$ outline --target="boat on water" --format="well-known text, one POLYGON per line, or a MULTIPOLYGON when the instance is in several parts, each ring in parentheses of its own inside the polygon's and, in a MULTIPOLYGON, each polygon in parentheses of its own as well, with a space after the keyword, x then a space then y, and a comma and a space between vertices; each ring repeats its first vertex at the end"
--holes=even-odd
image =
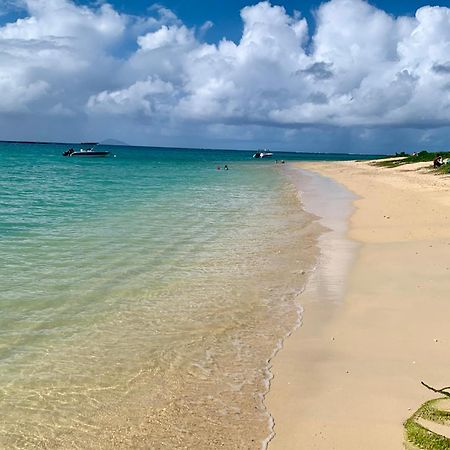
POLYGON ((96 150, 95 147, 98 143, 81 143, 80 145, 88 147, 83 149, 82 146, 79 150, 75 150, 72 148, 70 148, 61 155, 71 157, 75 156, 86 157, 104 157, 109 156, 110 152, 102 150, 96 150))
POLYGON ((263 149, 265 150, 258 150, 253 156, 253 158, 262 158, 269 157, 273 156, 273 152, 272 154, 268 149, 263 149))

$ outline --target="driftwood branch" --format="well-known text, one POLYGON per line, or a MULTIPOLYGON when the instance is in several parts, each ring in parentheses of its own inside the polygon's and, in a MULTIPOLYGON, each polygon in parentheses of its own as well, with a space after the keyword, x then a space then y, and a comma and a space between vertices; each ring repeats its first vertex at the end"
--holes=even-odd
POLYGON ((442 394, 450 398, 450 392, 446 392, 449 390, 450 390, 450 386, 439 389, 434 388, 421 381, 421 384, 427 388, 428 389, 436 393, 442 394))

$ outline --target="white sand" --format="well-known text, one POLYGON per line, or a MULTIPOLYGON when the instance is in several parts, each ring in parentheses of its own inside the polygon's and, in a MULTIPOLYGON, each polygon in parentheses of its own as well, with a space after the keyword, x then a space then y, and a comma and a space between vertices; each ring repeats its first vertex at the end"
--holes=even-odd
POLYGON ((308 289, 302 301, 305 310, 303 326, 286 341, 285 346, 274 361, 274 379, 266 402, 275 420, 275 437, 269 446, 270 450, 283 449, 398 450, 403 448, 403 422, 425 401, 436 396, 419 384, 421 380, 439 388, 450 383, 450 178, 429 173, 428 163, 392 169, 378 168, 362 162, 300 164, 304 168, 328 176, 341 183, 360 197, 355 203, 356 209, 350 220, 349 237, 360 244, 356 259, 346 281, 346 289, 341 303, 320 301, 315 288, 308 289))

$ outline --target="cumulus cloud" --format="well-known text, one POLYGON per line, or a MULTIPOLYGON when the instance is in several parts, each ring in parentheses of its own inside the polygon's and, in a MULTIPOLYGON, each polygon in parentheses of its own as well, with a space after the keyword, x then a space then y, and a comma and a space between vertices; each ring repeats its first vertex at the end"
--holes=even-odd
POLYGON ((167 99, 166 95, 170 95, 173 91, 173 86, 169 83, 156 79, 149 78, 145 81, 139 81, 125 89, 113 91, 104 91, 94 96, 91 96, 88 102, 88 108, 93 111, 114 114, 142 114, 146 116, 152 116, 162 113, 166 113, 167 105, 167 99))
POLYGON ((120 37, 124 30, 125 25, 124 20, 109 4, 103 4, 96 12, 85 6, 77 6, 69 0, 23 0, 29 15, 26 19, 20 19, 13 23, 9 23, 0 29, 0 39, 5 40, 14 39, 24 41, 34 40, 49 41, 62 41, 69 42, 75 48, 88 43, 95 48, 100 44, 104 46, 111 41, 120 37))
POLYGON ((224 39, 215 44, 204 42, 210 21, 197 29, 188 27, 171 11, 156 4, 147 16, 133 17, 118 13, 107 3, 94 7, 80 6, 69 0, 24 0, 26 17, 0 27, 0 88, 4 94, 0 106, 2 118, 23 113, 53 116, 59 113, 68 120, 90 123, 89 130, 122 119, 122 133, 128 124, 134 135, 146 140, 149 126, 158 121, 153 132, 173 135, 174 141, 183 141, 193 123, 197 123, 211 140, 220 142, 228 129, 251 140, 257 135, 277 135, 279 140, 294 149, 295 140, 324 133, 347 136, 363 145, 387 129, 430 130, 450 126, 450 8, 423 6, 411 17, 394 17, 362 0, 329 0, 317 9, 314 35, 299 11, 290 16, 284 8, 265 1, 242 9, 243 32, 239 43, 224 39))
POLYGON ((121 16, 106 4, 95 10, 84 7, 79 7, 67 0, 25 0, 24 4, 30 16, 7 24, 0 28, 0 87, 3 93, 0 108, 3 112, 13 114, 25 110, 32 114, 52 114, 62 107, 65 111, 77 109, 78 114, 82 114, 87 98, 108 81, 104 74, 118 64, 110 55, 115 43, 120 41, 126 25, 126 18, 121 16))
POLYGON ((152 50, 174 46, 180 47, 191 46, 195 42, 193 33, 184 26, 178 26, 174 25, 170 26, 164 25, 156 31, 148 33, 146 35, 138 37, 138 43, 141 50, 152 50))

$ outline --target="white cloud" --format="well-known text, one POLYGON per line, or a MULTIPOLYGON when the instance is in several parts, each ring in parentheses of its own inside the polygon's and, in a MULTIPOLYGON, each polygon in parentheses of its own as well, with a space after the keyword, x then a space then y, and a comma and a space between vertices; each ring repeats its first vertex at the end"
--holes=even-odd
POLYGON ((40 80, 29 83, 17 83, 17 80, 7 75, 0 75, 0 92, 2 92, 2 96, 0 104, 0 112, 8 112, 12 110, 19 112, 28 112, 31 105, 34 101, 48 92, 50 86, 45 82, 40 80), (21 102, 17 102, 18 96, 21 100, 21 102))
POLYGON ((23 3, 27 9, 28 17, 7 24, 0 28, 0 85, 7 83, 8 88, 2 89, 2 99, 0 109, 13 114, 25 110, 32 114, 52 114, 59 109, 63 111, 71 110, 78 104, 78 115, 91 92, 96 90, 108 80, 104 75, 116 64, 110 54, 115 43, 119 42, 124 32, 127 18, 121 16, 106 4, 95 10, 84 7, 79 7, 67 0, 27 0, 23 3))
POLYGON ((104 112, 112 114, 137 114, 141 113, 147 116, 153 116, 159 113, 166 113, 167 98, 161 103, 161 94, 171 95, 173 91, 172 85, 157 79, 154 80, 150 78, 145 81, 139 81, 125 89, 113 91, 104 91, 90 98, 88 102, 88 108, 93 112, 101 113, 104 112))
POLYGON ((81 123, 87 119, 100 127, 122 116, 121 131, 128 124, 134 135, 142 126, 142 140, 149 131, 145 126, 158 120, 157 134, 165 125, 176 139, 182 141, 194 121, 212 135, 230 127, 248 127, 241 134, 261 133, 266 127, 270 136, 278 126, 280 140, 295 140, 299 133, 285 131, 307 129, 311 132, 327 127, 362 128, 354 136, 365 141, 387 127, 427 129, 450 125, 450 9, 443 7, 423 7, 412 17, 393 17, 361 0, 331 0, 321 5, 316 13, 315 33, 311 36, 306 20, 297 12, 290 16, 284 8, 265 1, 242 9, 243 33, 238 43, 224 39, 217 44, 206 44, 201 38, 212 24, 207 22, 197 30, 188 28, 169 10, 157 5, 146 16, 133 17, 120 14, 106 3, 96 7, 79 6, 70 0, 24 0, 27 17, 0 27, 0 88, 3 94, 0 109, 3 119, 9 114, 60 115, 81 123), (130 53, 125 57, 124 46, 130 53), (365 132, 368 127, 376 131, 365 132))
POLYGON ((52 40, 60 38, 70 42, 74 47, 87 42, 96 47, 100 44, 104 45, 119 38, 125 27, 124 18, 117 13, 109 4, 103 4, 96 11, 84 6, 77 6, 69 0, 23 0, 30 17, 28 17, 9 24, 0 29, 0 39, 34 40, 52 40))
POLYGON ((448 120, 447 107, 449 99, 445 71, 433 71, 433 67, 446 67, 448 50, 450 22, 448 18, 449 9, 425 7, 419 10, 415 18, 403 17, 395 18, 361 0, 332 0, 318 8, 316 34, 309 37, 306 20, 297 15, 289 16, 283 8, 264 2, 243 9, 241 15, 244 25, 243 36, 238 44, 225 40, 216 45, 207 45, 195 39, 194 31, 182 25, 164 26, 137 39, 141 49, 130 58, 127 70, 136 77, 148 76, 147 71, 171 82, 177 91, 178 104, 173 104, 172 94, 169 100, 173 108, 170 112, 180 120, 198 120, 213 123, 248 123, 298 127, 308 125, 357 126, 427 126, 435 121, 439 125, 448 120), (306 50, 309 39, 312 46, 306 50))
POLYGON ((214 24, 213 22, 208 20, 200 27, 200 31, 202 35, 205 33, 214 26, 214 24))
POLYGON ((181 47, 190 46, 195 43, 193 32, 189 30, 184 26, 179 27, 175 25, 169 26, 164 25, 156 31, 148 33, 146 35, 138 37, 138 42, 140 49, 144 51, 149 50, 153 50, 173 46, 177 46, 181 47))

